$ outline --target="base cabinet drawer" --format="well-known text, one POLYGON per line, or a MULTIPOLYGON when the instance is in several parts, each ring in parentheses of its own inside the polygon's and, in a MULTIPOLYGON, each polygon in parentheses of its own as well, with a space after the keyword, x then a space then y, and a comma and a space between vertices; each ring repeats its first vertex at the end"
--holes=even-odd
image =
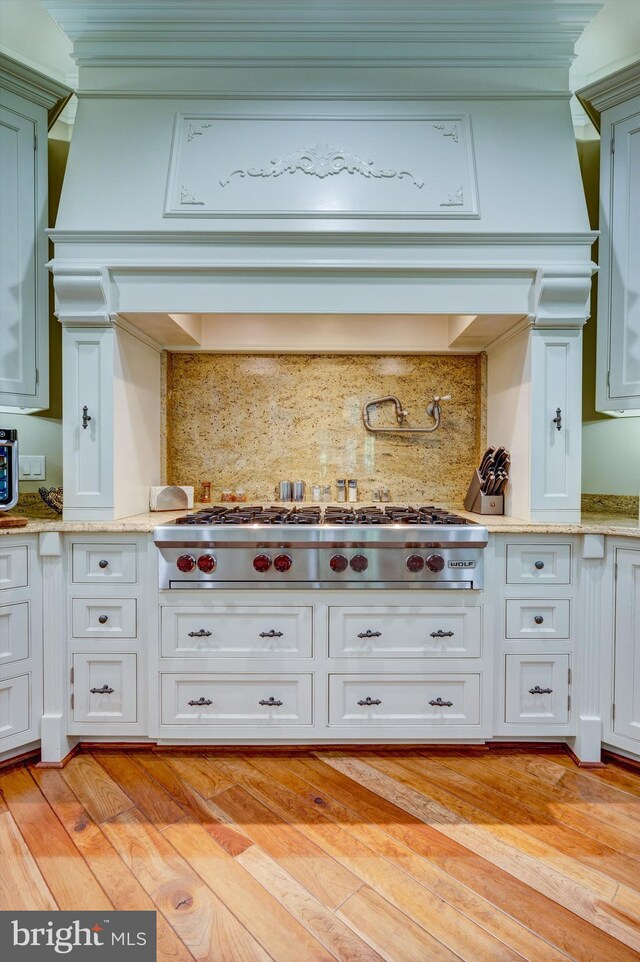
POLYGON ((84 654, 76 653, 72 656, 73 678, 73 704, 72 713, 74 722, 103 723, 110 724, 137 722, 137 657, 135 653, 117 654, 84 654))
POLYGON ((218 726, 259 725, 265 729, 289 725, 312 725, 312 675, 275 675, 166 673, 161 676, 161 723, 165 725, 213 725, 218 726))
POLYGON ((570 603, 569 599, 524 601, 517 599, 506 599, 505 607, 506 639, 534 639, 539 640, 566 639, 570 638, 570 603))
POLYGON ((333 674, 329 676, 329 724, 333 726, 376 726, 382 723, 391 726, 419 726, 478 725, 480 721, 480 674, 442 674, 432 673, 428 675, 347 675, 333 674))
POLYGON ((0 605, 0 665, 6 665, 29 657, 30 651, 30 631, 29 602, 25 602, 9 605, 0 605))
POLYGON ((137 548, 135 544, 125 544, 73 543, 72 548, 72 582, 84 584, 137 584, 137 548))
POLYGON ((262 607, 219 606, 213 607, 167 607, 161 608, 161 649, 163 657, 192 657, 213 656, 228 657, 256 655, 261 656, 312 657, 312 607, 287 608, 266 606, 262 607))
POLYGON ((506 659, 505 684, 506 688, 505 709, 505 720, 507 724, 544 724, 555 725, 569 723, 569 654, 541 654, 523 655, 507 654, 506 659))
POLYGON ((0 590, 5 590, 24 587, 29 585, 28 549, 26 545, 5 546, 0 543, 0 590))
POLYGON ((527 585, 558 585, 571 584, 571 544, 550 544, 546 543, 532 543, 510 544, 506 545, 506 584, 527 585))
MULTIPOLYGON (((30 672, 0 681, 0 752, 11 748, 14 737, 28 731, 31 727, 31 677, 30 672)), ((21 741, 18 737, 17 742, 21 741)))
POLYGON ((423 655, 449 657, 479 657, 481 653, 481 608, 433 607, 415 607, 402 608, 366 607, 331 607, 330 612, 330 657, 419 657, 423 655))
POLYGON ((119 599, 106 598, 102 599, 83 599, 72 599, 72 636, 79 639, 102 638, 114 640, 123 639, 131 639, 137 637, 137 603, 135 598, 119 599))

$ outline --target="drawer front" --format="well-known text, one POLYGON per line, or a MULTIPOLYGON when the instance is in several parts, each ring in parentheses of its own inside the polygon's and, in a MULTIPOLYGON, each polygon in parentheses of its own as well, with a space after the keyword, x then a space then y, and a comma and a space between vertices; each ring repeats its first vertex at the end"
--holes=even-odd
POLYGON ((28 601, 16 604, 0 606, 0 665, 8 664, 19 660, 28 658, 30 653, 30 628, 29 605, 28 601))
POLYGON ((108 583, 135 584, 137 580, 137 548, 135 544, 99 544, 77 543, 72 545, 72 580, 76 583, 108 583))
POLYGON ((570 601, 566 599, 556 600, 530 601, 507 599, 505 605, 506 639, 536 639, 540 640, 557 639, 568 639, 570 635, 570 601))
POLYGON ((28 549, 27 545, 5 546, 0 543, 0 590, 19 588, 28 586, 29 582, 28 549))
POLYGON ((427 675, 329 675, 330 726, 376 726, 382 723, 391 726, 421 726, 478 725, 480 721, 480 674, 439 674, 434 673, 427 675))
POLYGON ((506 567, 506 584, 520 584, 542 585, 571 584, 571 544, 508 544, 506 551, 507 562, 506 567))
POLYGON ((423 655, 447 657, 479 657, 481 653, 481 608, 411 607, 390 609, 382 607, 331 607, 330 612, 330 657, 418 657, 423 655))
POLYGON ((214 607, 163 607, 161 615, 162 657, 241 656, 262 656, 312 657, 312 608, 245 607, 218 606, 214 607))
POLYGON ((107 724, 137 721, 137 657, 134 653, 95 655, 75 653, 73 657, 74 684, 73 689, 74 700, 73 715, 74 722, 107 723, 107 724))
POLYGON ((90 638, 129 639, 137 637, 137 600, 132 598, 122 599, 109 599, 72 599, 72 634, 74 638, 90 638))
POLYGON ((31 726, 31 675, 27 673, 0 682, 0 745, 2 745, 2 740, 11 738, 29 730, 31 726))
POLYGON ((569 691, 569 656, 565 654, 550 655, 540 654, 523 655, 506 655, 505 683, 506 687, 505 710, 505 721, 509 724, 566 724, 569 719, 568 697, 569 691))
POLYGON ((167 725, 213 725, 217 726, 258 725, 264 728, 298 725, 310 725, 312 721, 312 675, 187 674, 166 673, 162 675, 161 690, 161 723, 167 725))

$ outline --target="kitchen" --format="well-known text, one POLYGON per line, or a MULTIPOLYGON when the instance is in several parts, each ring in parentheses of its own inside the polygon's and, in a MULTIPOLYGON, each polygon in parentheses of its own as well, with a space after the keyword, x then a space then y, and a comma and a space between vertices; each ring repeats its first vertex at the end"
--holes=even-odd
MULTIPOLYGON (((385 4, 136 5, 46 0, 41 15, 66 37, 80 75, 71 85, 38 75, 38 124, 65 114, 70 85, 79 94, 47 267, 56 290, 51 346, 62 333, 62 517, 32 518, 2 535, 4 761, 12 763, 0 777, 16 871, 33 868, 33 896, 8 908, 87 909, 126 907, 80 867, 73 893, 37 847, 29 804, 50 828, 62 855, 74 851, 64 805, 80 810, 136 881, 135 907, 157 908, 160 958, 633 958, 639 949, 631 826, 638 794, 638 487, 582 499, 593 434, 604 451, 602 425, 624 437, 622 467, 634 463, 634 417, 603 418, 583 428, 583 339, 588 335, 592 278, 600 265, 595 403, 599 412, 637 411, 633 297, 620 312, 613 299, 633 290, 633 271, 620 281, 603 249, 637 251, 637 227, 592 251, 597 234, 589 220, 569 107, 569 67, 575 45, 589 41, 602 3, 403 4, 391 30, 385 4), (510 452, 503 504, 462 507, 487 448, 510 452), (464 910, 459 880, 424 852, 443 838, 493 880, 464 910), (148 865, 189 878, 187 904, 164 903, 148 865), (194 488, 195 504, 150 512, 150 491, 165 485, 194 488), (192 927, 215 902, 222 914, 205 952, 196 951, 192 927), (549 806, 568 804, 567 818, 538 834, 534 823, 549 806), (501 900, 501 885, 520 885, 516 923, 501 900), (303 501, 280 500, 279 481, 304 482, 303 501), (296 877, 286 845, 319 866, 296 877), (594 892, 609 884, 606 917, 596 914, 594 892), (130 855, 130 839, 144 837, 144 857, 130 855), (540 919, 552 901, 555 933, 540 919), (381 862, 365 872, 355 851, 381 862), (610 806, 604 819, 588 800, 610 806)), ((605 151, 605 139, 638 102, 634 46, 582 70, 579 88, 583 128, 595 120, 605 157, 633 158, 632 126, 627 150, 605 151)), ((38 415, 3 413, 3 428, 18 428, 20 451, 36 455, 28 436, 38 415)), ((10 96, 26 98, 27 66, 2 61, 10 96)))

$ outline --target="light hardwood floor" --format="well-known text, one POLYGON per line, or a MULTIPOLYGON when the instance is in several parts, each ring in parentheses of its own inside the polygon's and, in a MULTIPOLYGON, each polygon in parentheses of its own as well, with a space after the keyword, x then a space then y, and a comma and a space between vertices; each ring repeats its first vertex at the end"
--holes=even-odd
POLYGON ((77 754, 62 771, 21 765, 0 773, 0 907, 15 909, 156 909, 160 962, 331 962, 454 962, 567 962, 623 962, 640 959, 640 776, 613 764, 599 770, 578 770, 564 753, 491 750, 485 753, 443 752, 260 754, 94 751, 77 754))

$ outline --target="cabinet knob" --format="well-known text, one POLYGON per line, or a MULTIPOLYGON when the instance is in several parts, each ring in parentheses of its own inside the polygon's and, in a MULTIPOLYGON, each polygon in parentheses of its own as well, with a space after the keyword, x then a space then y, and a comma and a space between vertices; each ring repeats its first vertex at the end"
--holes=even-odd
POLYGON ((548 694, 552 693, 553 689, 549 688, 542 688, 537 685, 529 690, 529 693, 534 694, 548 694))
POLYGON ((381 637, 382 632, 378 631, 373 631, 369 629, 364 632, 360 632, 357 637, 361 639, 370 638, 374 638, 381 637))
POLYGON ((283 636, 283 632, 274 630, 275 629, 271 629, 266 632, 260 632, 258 637, 265 638, 279 638, 283 636))
POLYGON ((259 706, 275 707, 279 707, 283 705, 283 703, 281 700, 277 700, 271 695, 268 700, 263 699, 259 701, 259 706))
POLYGON ((535 562, 534 567, 538 570, 542 570, 545 566, 543 561, 539 560, 535 562))
POLYGON ((189 706, 208 706, 212 704, 212 700, 205 699, 202 695, 199 699, 195 700, 191 699, 188 703, 189 706))
POLYGON ((88 424, 92 419, 88 412, 88 407, 86 404, 82 409, 83 412, 82 417, 82 426, 86 431, 88 424))
POLYGON ((108 616, 104 614, 99 616, 98 620, 100 624, 106 624, 108 621, 108 616))
POLYGON ((436 638, 453 637, 455 632, 451 631, 443 631, 441 628, 436 631, 431 633, 431 638, 436 638))
POLYGON ((107 559, 101 559, 98 564, 99 568, 103 569, 107 568, 109 563, 107 559))
POLYGON ((110 694, 114 692, 114 689, 105 684, 100 688, 94 688, 96 687, 90 689, 90 693, 95 694, 110 694))
POLYGON ((437 698, 429 701, 429 705, 436 707, 452 707, 454 702, 450 701, 444 701, 439 695, 437 698))
POLYGON ((539 625, 543 624, 544 620, 543 616, 539 615, 535 615, 534 620, 535 624, 539 625))
POLYGON ((562 413, 560 408, 556 408, 556 417, 552 421, 555 425, 557 430, 560 431, 562 427, 562 413))
POLYGON ((357 702, 358 706, 376 706, 381 704, 383 702, 379 699, 373 699, 368 696, 366 698, 357 702))

